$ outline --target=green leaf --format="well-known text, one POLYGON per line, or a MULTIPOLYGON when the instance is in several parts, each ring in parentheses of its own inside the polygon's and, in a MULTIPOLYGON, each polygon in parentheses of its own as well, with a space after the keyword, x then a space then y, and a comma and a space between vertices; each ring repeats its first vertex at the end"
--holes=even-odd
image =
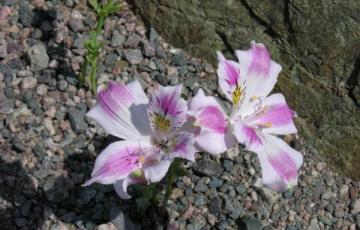
POLYGON ((110 0, 103 6, 102 12, 107 16, 110 14, 115 13, 121 9, 121 4, 117 3, 114 3, 110 0))
POLYGON ((147 209, 150 205, 155 203, 159 201, 158 200, 157 196, 159 193, 159 188, 157 183, 152 183, 154 184, 146 185, 137 184, 139 185, 133 185, 136 195, 140 196, 136 199, 137 208, 143 211, 147 209))
POLYGON ((98 5, 98 0, 90 0, 88 1, 91 7, 97 12, 100 10, 99 3, 98 5))
POLYGON ((182 166, 179 167, 175 169, 174 170, 174 174, 179 177, 186 176, 187 174, 187 170, 182 166))

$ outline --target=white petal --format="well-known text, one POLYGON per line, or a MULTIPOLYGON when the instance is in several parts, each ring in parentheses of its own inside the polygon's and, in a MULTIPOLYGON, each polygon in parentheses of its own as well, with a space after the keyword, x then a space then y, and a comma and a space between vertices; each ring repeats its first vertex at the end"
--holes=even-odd
POLYGON ((110 82, 107 88, 98 92, 98 104, 88 112, 86 115, 96 120, 108 133, 121 138, 129 140, 135 140, 148 139, 151 133, 148 119, 145 112, 146 110, 146 104, 139 104, 138 102, 142 103, 146 100, 142 97, 143 91, 137 87, 138 83, 131 83, 131 88, 114 82, 110 82), (134 90, 141 90, 139 91, 134 90))
POLYGON ((231 132, 222 133, 218 133, 207 131, 202 131, 196 138, 196 143, 198 146, 199 150, 207 152, 214 155, 217 155, 224 152, 230 148, 236 143, 236 139, 235 138, 231 132))
POLYGON ((130 199, 131 197, 127 192, 128 185, 129 186, 133 184, 141 184, 146 183, 146 180, 139 178, 135 178, 131 176, 130 176, 118 181, 114 184, 114 188, 117 194, 123 199, 130 199))
POLYGON ((145 178, 151 183, 158 182, 165 176, 170 166, 171 162, 170 160, 160 160, 160 161, 154 164, 144 167, 145 178))

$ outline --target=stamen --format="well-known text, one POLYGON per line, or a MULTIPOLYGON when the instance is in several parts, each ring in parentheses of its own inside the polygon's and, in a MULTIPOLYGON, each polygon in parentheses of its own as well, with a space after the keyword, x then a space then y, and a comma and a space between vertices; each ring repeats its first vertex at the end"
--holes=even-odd
POLYGON ((272 123, 271 122, 267 122, 263 124, 262 123, 263 128, 268 128, 272 127, 272 123))
POLYGON ((255 100, 259 98, 256 96, 252 96, 250 100, 250 101, 254 101, 255 100))
POLYGON ((159 131, 163 133, 167 133, 170 132, 171 127, 171 123, 170 120, 166 119, 165 117, 160 115, 161 114, 155 114, 154 123, 154 127, 156 131, 159 131))
POLYGON ((234 105, 238 105, 241 100, 243 99, 244 93, 245 90, 240 87, 241 86, 236 86, 236 88, 233 93, 233 103, 234 105))
POLYGON ((139 161, 140 163, 144 163, 145 161, 145 157, 143 156, 139 156, 139 161))
POLYGON ((260 130, 265 128, 269 128, 272 127, 272 123, 270 122, 265 122, 267 123, 262 123, 253 125, 253 128, 257 129, 255 130, 260 130))

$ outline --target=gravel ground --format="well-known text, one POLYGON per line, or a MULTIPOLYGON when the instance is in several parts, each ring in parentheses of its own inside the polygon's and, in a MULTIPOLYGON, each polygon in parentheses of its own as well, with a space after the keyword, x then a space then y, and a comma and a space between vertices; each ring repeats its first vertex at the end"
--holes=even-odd
MULTIPOLYGON (((185 163, 189 175, 178 180, 170 201, 167 220, 161 217, 157 207, 151 207, 144 212, 137 211, 134 200, 122 200, 117 197, 112 187, 98 184, 87 187, 80 186, 90 175, 97 153, 115 139, 106 134, 94 121, 84 117, 85 112, 95 104, 95 98, 89 90, 77 87, 77 75, 85 53, 83 42, 95 21, 95 14, 80 0, 53 1, 33 0, 2 0, 0 4, 0 166, 0 229, 162 229, 277 229, 360 229, 360 183, 342 177, 332 172, 316 155, 303 149, 301 139, 293 136, 286 137, 286 141, 304 153, 305 162, 301 170, 299 185, 290 191, 278 194, 262 187, 259 182, 260 174, 259 162, 254 154, 243 151, 241 147, 233 148, 220 158, 199 153, 197 163, 185 163)), ((106 82, 110 79, 122 82, 138 79, 148 93, 158 84, 171 85, 184 83, 184 96, 189 97, 201 87, 209 94, 217 96, 224 107, 230 108, 217 89, 215 67, 172 47, 162 40, 153 29, 145 29, 142 22, 132 12, 126 4, 122 11, 106 20, 103 38, 105 44, 99 69, 98 85, 106 82)))

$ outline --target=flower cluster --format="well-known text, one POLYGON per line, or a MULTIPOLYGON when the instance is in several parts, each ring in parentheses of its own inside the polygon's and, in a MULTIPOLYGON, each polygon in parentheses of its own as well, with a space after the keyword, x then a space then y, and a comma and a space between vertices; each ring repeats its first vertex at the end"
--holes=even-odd
POLYGON ((126 85, 110 82, 107 87, 98 92, 98 101, 95 107, 90 110, 87 115, 93 118, 109 133, 124 140, 112 143, 97 157, 91 179, 84 184, 89 185, 95 182, 106 184, 114 184, 115 189, 119 196, 125 199, 130 198, 127 192, 127 187, 132 184, 159 182, 166 174, 171 164, 175 158, 181 158, 195 162, 195 153, 200 151, 212 154, 220 154, 237 143, 241 144, 248 150, 257 154, 262 168, 262 181, 265 186, 277 191, 283 191, 297 183, 298 171, 303 161, 302 155, 290 147, 280 138, 276 136, 290 134, 298 132, 293 122, 294 113, 288 106, 283 95, 279 93, 269 95, 275 85, 281 66, 270 59, 268 51, 264 45, 260 43, 251 42, 251 49, 243 51, 235 51, 239 62, 228 60, 218 51, 219 62, 217 71, 219 85, 227 99, 231 101, 233 106, 231 114, 227 115, 214 97, 205 95, 201 89, 187 102, 181 98, 181 85, 176 86, 158 87, 148 99, 137 80, 126 85))

